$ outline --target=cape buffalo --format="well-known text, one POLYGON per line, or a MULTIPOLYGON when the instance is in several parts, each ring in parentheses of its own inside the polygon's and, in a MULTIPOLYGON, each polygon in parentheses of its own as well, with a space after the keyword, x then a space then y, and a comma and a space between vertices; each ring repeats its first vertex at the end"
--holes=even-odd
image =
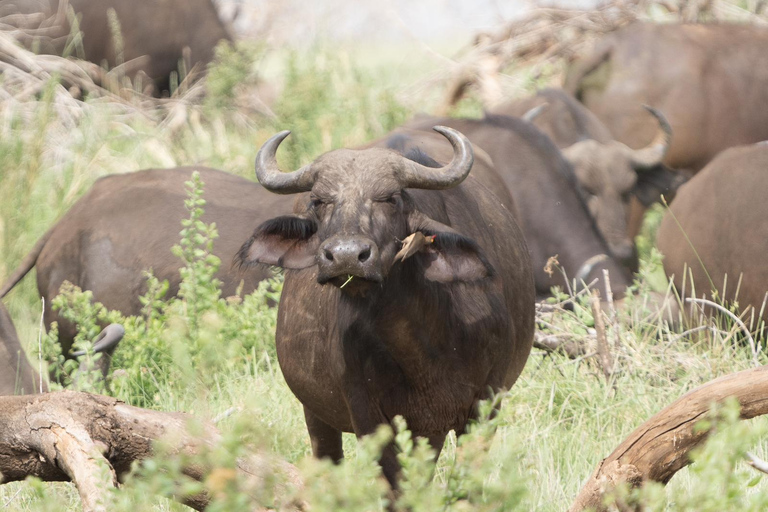
POLYGON ((606 126, 568 93, 560 89, 544 89, 531 97, 510 102, 494 110, 495 113, 521 117, 535 110, 540 111, 529 119, 555 143, 574 169, 579 192, 585 200, 598 228, 608 244, 612 255, 633 271, 638 270, 634 239, 640 231, 644 211, 664 194, 670 199, 670 194, 680 181, 679 174, 661 164, 671 138, 671 131, 662 114, 652 109, 647 117, 653 116, 658 123, 656 136, 653 142, 644 149, 634 150, 612 138, 606 126))
POLYGON ((122 66, 124 73, 133 78, 140 72, 154 82, 156 94, 169 90, 169 75, 181 68, 189 72, 196 63, 203 68, 214 58, 214 48, 220 40, 232 40, 210 0, 6 0, 0 3, 0 16, 7 16, 10 22, 33 24, 34 33, 20 38, 24 45, 41 53, 61 55, 66 51, 100 65, 106 64, 109 69, 122 66), (77 17, 82 39, 72 38, 73 27, 68 14, 70 6, 77 17), (40 18, 12 16, 17 14, 38 14, 40 18), (112 11, 118 24, 113 23, 112 11))
POLYGON ((593 54, 576 63, 567 76, 566 87, 606 124, 615 138, 634 148, 646 146, 655 135, 655 123, 639 108, 643 103, 657 108, 668 118, 675 135, 664 162, 674 168, 698 171, 724 148, 768 139, 768 43, 768 29, 756 25, 719 23, 715 24, 634 24, 609 35, 598 44, 593 54))
MULTIPOLYGON (((199 172, 205 187, 204 197, 207 202, 202 220, 207 223, 216 222, 219 238, 215 240, 213 253, 226 263, 230 262, 254 228, 270 216, 291 211, 291 201, 268 193, 259 185, 248 180, 214 169, 183 167, 171 169, 155 169, 103 177, 46 233, 0 289, 0 299, 36 264, 38 289, 45 302, 44 318, 47 326, 57 320, 63 353, 67 355, 76 333, 75 327, 52 310, 51 303, 65 280, 93 293, 94 300, 126 315, 137 315, 143 310, 139 298, 146 290, 144 271, 151 269, 157 278, 169 282, 168 294, 172 296, 179 291, 181 260, 170 252, 173 245, 178 244, 181 221, 189 215, 184 206, 186 195, 184 184, 195 169, 199 172)), ((267 270, 261 269, 244 275, 225 264, 215 276, 222 281, 222 292, 225 296, 235 294, 242 281, 243 293, 253 292, 259 281, 271 275, 267 270)))
POLYGON ((664 217, 657 234, 657 246, 664 256, 664 268, 668 275, 674 276, 674 285, 685 295, 710 295, 716 290, 718 298, 728 301, 737 300, 742 312, 749 306, 756 310, 756 315, 765 308, 766 294, 768 290, 768 266, 765 261, 768 250, 768 203, 765 198, 768 187, 768 145, 763 143, 729 149, 722 153, 680 189, 676 199, 664 217), (688 275, 683 275, 687 267, 688 275))
MULTIPOLYGON (((293 215, 277 217, 259 226, 237 257, 243 265, 266 264, 286 268, 276 334, 277 354, 287 384, 302 403, 314 455, 339 460, 343 457, 341 432, 368 435, 400 414, 415 435, 426 437, 438 453, 449 430, 461 434, 477 412, 478 401, 512 385, 524 367, 531 348, 534 325, 534 286, 526 244, 511 214, 488 189, 470 175, 474 156, 468 139, 450 128, 436 127, 453 145, 453 158, 442 167, 421 150, 404 155, 387 148, 331 151, 297 171, 283 174, 278 170, 274 153, 290 132, 281 132, 265 143, 257 155, 256 170, 260 183, 275 193, 300 194, 293 215), (413 240, 420 240, 419 250, 411 251, 413 240)), ((396 489, 399 467, 393 447, 388 446, 380 459, 385 477, 396 489)), ((430 144, 421 147, 432 154, 430 144)))
POLYGON ((421 118, 407 124, 406 128, 426 130, 429 125, 442 124, 458 130, 488 154, 514 200, 520 226, 523 230, 532 259, 537 292, 541 296, 549 295, 552 286, 567 286, 560 271, 550 272, 549 259, 555 255, 569 278, 587 282, 597 279, 603 298, 606 292, 602 269, 608 269, 611 279, 611 288, 615 294, 622 294, 631 281, 627 271, 615 257, 611 257, 609 249, 590 215, 584 198, 578 194, 577 178, 572 168, 549 138, 529 123, 515 117, 488 114, 484 119, 421 118))

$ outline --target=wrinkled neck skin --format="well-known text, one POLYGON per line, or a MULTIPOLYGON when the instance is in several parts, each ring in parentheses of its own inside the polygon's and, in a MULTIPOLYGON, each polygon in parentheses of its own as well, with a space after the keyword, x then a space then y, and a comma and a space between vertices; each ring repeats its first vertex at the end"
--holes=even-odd
MULTIPOLYGON (((456 347, 442 346, 453 337, 448 335, 447 328, 453 334, 489 320, 492 312, 506 309, 499 294, 492 293, 499 286, 494 278, 488 278, 485 282, 447 284, 433 283, 418 275, 421 271, 414 260, 406 261, 392 268, 383 283, 372 288, 363 296, 349 294, 335 288, 331 293, 338 293, 337 306, 338 314, 331 315, 337 322, 336 328, 346 357, 356 354, 376 353, 384 348, 402 370, 405 378, 414 377, 423 377, 432 352, 439 354, 456 347), (470 293, 448 294, 453 287, 460 287, 470 293), (463 319, 450 326, 446 325, 445 318, 463 319), (451 309, 461 307, 463 312, 459 315, 451 309)), ((471 333, 466 331, 465 336, 469 337, 471 333)))
POLYGON ((405 278, 410 272, 404 272, 400 264, 390 270, 384 282, 372 289, 364 296, 354 296, 341 290, 335 290, 339 295, 337 305, 338 314, 331 316, 336 319, 340 345, 346 364, 356 368, 370 368, 366 371, 373 371, 373 365, 366 365, 367 361, 361 359, 385 350, 394 360, 398 369, 390 368, 392 375, 402 372, 408 374, 418 371, 418 361, 422 356, 421 344, 414 342, 411 338, 416 337, 425 342, 432 342, 432 337, 421 337, 419 321, 420 316, 423 325, 430 323, 431 312, 430 303, 434 298, 427 295, 423 287, 416 286, 413 279, 405 278))

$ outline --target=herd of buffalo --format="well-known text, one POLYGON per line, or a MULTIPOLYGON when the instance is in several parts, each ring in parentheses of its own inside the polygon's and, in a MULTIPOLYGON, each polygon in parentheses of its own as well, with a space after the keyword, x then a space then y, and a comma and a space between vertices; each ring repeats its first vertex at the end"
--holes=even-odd
MULTIPOLYGON (((681 293, 707 294, 763 313, 768 289, 768 143, 768 71, 768 29, 725 23, 707 25, 633 24, 606 36, 592 53, 572 65, 562 89, 545 89, 528 98, 510 100, 477 119, 419 117, 361 148, 332 150, 301 169, 285 172, 277 168, 276 153, 289 132, 278 133, 261 146, 255 162, 258 184, 217 170, 202 168, 153 169, 102 178, 45 234, 0 289, 3 298, 34 266, 40 295, 45 298, 44 323, 58 322, 62 350, 70 356, 76 329, 49 306, 65 280, 93 292, 93 299, 128 316, 140 313, 146 268, 170 283, 169 295, 178 292, 180 262, 171 252, 185 214, 183 182, 197 169, 205 185, 205 222, 215 222, 220 233, 214 252, 225 262, 218 274, 225 295, 250 292, 277 267, 286 269, 276 331, 277 354, 286 382, 303 406, 314 455, 342 459, 341 432, 365 435, 402 414, 415 435, 425 437, 438 452, 448 431, 462 432, 475 415, 478 402, 513 385, 525 366, 534 338, 536 301, 548 295, 553 286, 590 286, 621 299, 638 268, 635 244, 645 209, 662 200, 669 204, 656 239, 667 273, 681 293), (563 272, 549 272, 548 260, 555 256, 563 272)), ((180 60, 208 63, 215 41, 230 38, 209 0, 153 2, 173 11, 172 22, 161 12, 149 17, 123 0, 68 0, 79 19, 84 56, 111 67, 134 60, 161 92, 180 60), (120 21, 122 45, 118 59, 108 28, 108 11, 120 21), (173 22, 195 31, 171 30, 173 22)), ((0 305, 0 393, 35 393, 39 376, 25 358, 8 313, 0 305)), ((3 9, 29 14, 33 9, 63 10, 59 0, 1 2, 3 9)), ((36 45, 37 51, 63 52, 74 19, 70 12, 50 46, 36 45)), ((390 445, 380 459, 385 476, 395 488, 400 465, 390 445)), ((112 351, 122 332, 108 329, 95 349, 112 351)))

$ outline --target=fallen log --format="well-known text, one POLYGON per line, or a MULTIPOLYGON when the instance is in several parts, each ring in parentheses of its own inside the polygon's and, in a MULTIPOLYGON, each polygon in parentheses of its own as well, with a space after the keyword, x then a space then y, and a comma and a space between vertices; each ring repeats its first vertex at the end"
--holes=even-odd
POLYGON ((579 512, 588 508, 597 512, 608 510, 603 505, 603 498, 620 484, 625 483, 633 487, 641 486, 647 480, 666 484, 676 472, 689 464, 688 453, 706 439, 708 432, 694 429, 694 425, 706 416, 713 403, 719 403, 730 397, 735 397, 741 405, 741 419, 748 419, 768 413, 768 365, 718 378, 689 392, 642 424, 599 464, 593 474, 583 487, 568 512, 579 512))
POLYGON ((537 330, 535 333, 533 346, 547 352, 554 352, 561 351, 567 355, 570 359, 574 359, 588 355, 585 345, 578 342, 571 335, 563 335, 547 334, 537 330))
MULTIPOLYGON (((132 463, 152 457, 155 452, 155 442, 162 440, 173 454, 192 456, 199 453, 201 449, 215 444, 221 436, 212 425, 204 425, 202 434, 194 435, 187 430, 191 417, 182 413, 168 413, 137 408, 109 397, 71 391, 36 395, 0 397, 0 472, 4 483, 22 480, 32 475, 44 481, 72 481, 77 487, 85 512, 101 512, 109 509, 110 491, 131 468, 132 463)), ((301 486, 297 469, 290 464, 262 455, 255 455, 238 461, 237 470, 260 489, 279 481, 301 486)), ((177 497, 195 510, 203 510, 209 502, 209 495, 177 497)), ((184 468, 185 475, 203 482, 210 468, 196 465, 184 468)), ((285 495, 286 488, 274 488, 274 496, 285 495)))

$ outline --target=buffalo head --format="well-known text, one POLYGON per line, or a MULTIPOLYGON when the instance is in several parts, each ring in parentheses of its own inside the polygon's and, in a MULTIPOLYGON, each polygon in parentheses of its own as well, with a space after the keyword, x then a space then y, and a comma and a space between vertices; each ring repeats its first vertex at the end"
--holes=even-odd
POLYGON ((454 146, 453 160, 442 168, 431 167, 407 158, 392 150, 379 148, 357 150, 341 149, 326 153, 310 164, 294 172, 283 173, 278 169, 275 156, 278 146, 291 132, 285 131, 274 136, 263 145, 256 158, 256 174, 261 184, 270 191, 282 194, 305 193, 293 215, 274 218, 259 226, 237 256, 240 264, 267 264, 289 269, 300 269, 317 266, 317 283, 339 286, 346 291, 363 291, 384 281, 395 264, 395 257, 405 237, 418 232, 429 237, 429 242, 411 257, 427 280, 442 282, 478 280, 489 275, 492 269, 475 242, 421 211, 410 189, 441 190, 456 186, 466 178, 473 164, 473 147, 461 133, 446 127, 434 127, 454 146))
POLYGON ((661 113, 647 106, 647 110, 658 120, 659 128, 657 135, 648 147, 635 150, 618 141, 603 143, 591 139, 580 141, 562 150, 565 157, 572 165, 579 185, 579 189, 596 224, 614 256, 627 264, 635 258, 632 236, 636 233, 629 233, 628 226, 631 196, 636 196, 646 207, 659 199, 661 194, 671 188, 677 175, 661 163, 669 147, 672 134, 669 124, 661 113))

